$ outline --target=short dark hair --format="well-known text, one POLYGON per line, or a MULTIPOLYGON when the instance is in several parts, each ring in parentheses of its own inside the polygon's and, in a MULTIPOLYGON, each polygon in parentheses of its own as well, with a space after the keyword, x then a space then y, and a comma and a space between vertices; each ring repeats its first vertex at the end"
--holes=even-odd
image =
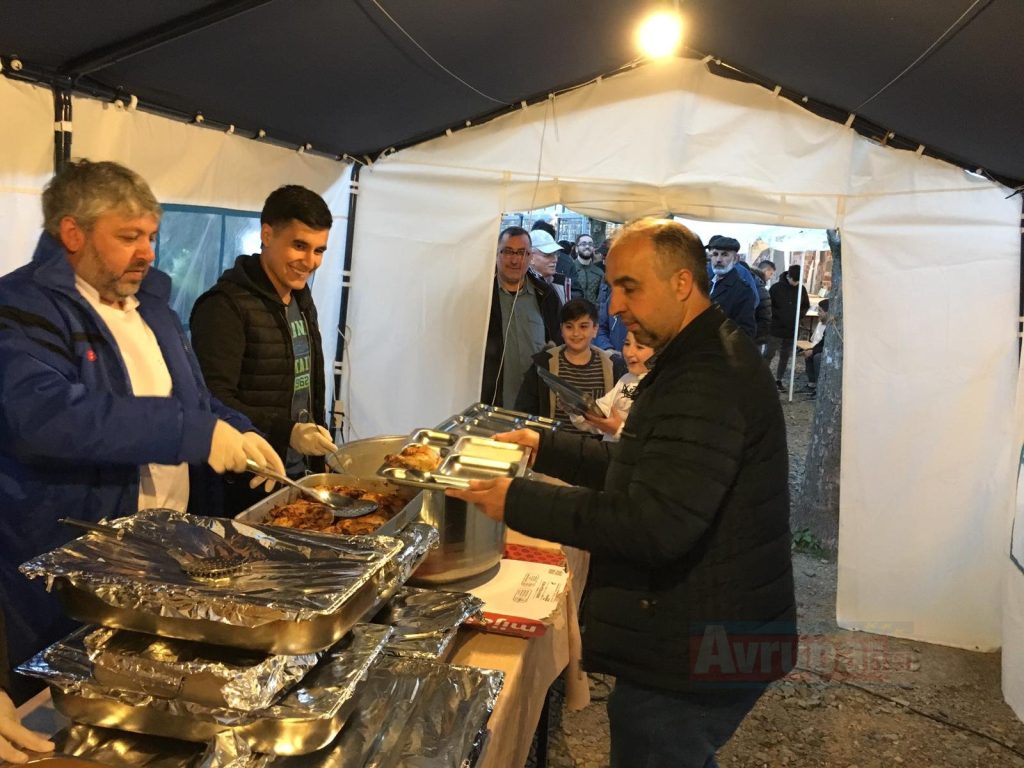
POLYGON ((829 312, 829 308, 830 304, 829 299, 826 298, 821 300, 818 304, 818 309, 825 312, 829 312))
POLYGON ((572 299, 564 304, 561 308, 559 314, 559 320, 560 324, 577 320, 587 316, 597 325, 599 318, 598 311, 595 305, 586 299, 572 299))
POLYGON ((287 185, 279 188, 270 194, 264 204, 260 218, 261 223, 275 227, 286 224, 293 220, 297 220, 314 230, 323 230, 330 229, 333 223, 333 217, 326 203, 320 195, 304 187, 297 185, 287 185))
POLYGON ((499 243, 504 239, 516 236, 525 236, 531 239, 531 245, 532 243, 532 238, 530 238, 530 233, 522 227, 513 225, 502 230, 499 236, 499 243))
POLYGON ((539 219, 532 224, 531 231, 541 230, 546 232, 551 235, 553 239, 557 239, 557 234, 553 225, 543 219, 539 219))
POLYGON ((710 279, 708 275, 706 250, 700 238, 685 226, 671 219, 646 218, 632 222, 617 232, 612 247, 633 237, 644 237, 650 240, 658 257, 660 272, 666 277, 680 269, 686 269, 691 272, 694 283, 700 292, 707 298, 710 293, 710 279))
POLYGON ((575 241, 577 245, 582 237, 587 237, 591 239, 593 241, 593 237, 590 233, 586 232, 582 232, 576 237, 575 241))
POLYGON ((767 267, 769 267, 773 270, 777 271, 777 268, 774 262, 769 259, 763 259, 757 263, 757 267, 762 270, 767 267))

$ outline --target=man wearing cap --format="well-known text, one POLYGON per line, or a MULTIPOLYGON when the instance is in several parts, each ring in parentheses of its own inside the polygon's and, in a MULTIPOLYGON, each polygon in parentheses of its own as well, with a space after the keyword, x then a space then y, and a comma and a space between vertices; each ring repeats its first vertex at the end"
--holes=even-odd
MULTIPOLYGON (((566 283, 570 285, 576 283, 577 269, 576 263, 571 254, 572 244, 565 241, 559 243, 560 249, 556 254, 557 263, 555 271, 567 278, 566 283)), ((538 219, 531 227, 531 235, 540 230, 551 236, 552 240, 557 241, 557 232, 552 224, 542 219, 538 219)), ((579 294, 571 298, 580 298, 579 294)), ((567 293, 566 301, 570 298, 567 293)))
POLYGON ((769 367, 776 351, 780 354, 776 372, 776 385, 780 392, 784 390, 782 380, 791 356, 793 340, 797 329, 797 302, 800 304, 799 314, 801 319, 807 313, 811 305, 807 292, 800 283, 800 265, 791 265, 785 274, 770 290, 772 305, 772 321, 769 341, 764 355, 769 367))
POLYGON ((756 334, 755 310, 757 293, 752 294, 749 287, 740 274, 748 271, 737 267, 737 254, 740 246, 736 239, 716 235, 709 242, 707 250, 711 272, 711 290, 710 299, 752 339, 756 334))
POLYGON ((514 225, 503 230, 499 238, 481 385, 481 400, 489 404, 512 408, 524 375, 532 364, 532 356, 541 350, 547 342, 563 343, 558 316, 560 307, 557 294, 550 285, 529 271, 532 250, 531 233, 514 225))
POLYGON ((557 272, 558 256, 561 252, 561 247, 546 230, 533 230, 531 234, 532 245, 530 267, 532 271, 552 287, 558 296, 560 305, 566 303, 571 297, 571 281, 566 275, 557 272))

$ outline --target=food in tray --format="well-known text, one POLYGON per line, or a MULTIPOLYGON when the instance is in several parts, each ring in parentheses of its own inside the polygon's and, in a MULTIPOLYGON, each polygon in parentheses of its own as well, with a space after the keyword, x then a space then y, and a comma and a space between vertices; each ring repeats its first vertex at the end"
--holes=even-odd
POLYGON ((271 510, 265 522, 270 525, 329 533, 352 535, 364 535, 375 531, 399 512, 408 501, 397 493, 370 491, 355 486, 337 485, 333 486, 315 486, 356 499, 375 502, 379 506, 376 512, 356 518, 340 518, 335 516, 331 508, 323 504, 300 498, 271 510))
POLYGON ((415 470, 423 472, 433 472, 441 465, 441 457, 438 451, 425 445, 413 444, 404 447, 400 453, 385 455, 385 462, 388 466, 415 470))

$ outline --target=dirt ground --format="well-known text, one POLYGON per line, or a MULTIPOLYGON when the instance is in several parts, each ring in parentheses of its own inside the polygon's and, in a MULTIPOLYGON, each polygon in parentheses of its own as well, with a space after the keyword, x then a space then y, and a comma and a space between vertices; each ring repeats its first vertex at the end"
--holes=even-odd
MULTIPOLYGON (((1000 689, 1000 654, 972 652, 860 632, 841 631, 835 623, 836 562, 800 552, 793 554, 801 641, 797 670, 771 687, 717 758, 722 768, 757 768, 787 766, 798 768, 1024 768, 1024 726, 1003 701, 1000 689)), ((596 701, 580 712, 562 711, 556 704, 550 733, 548 763, 551 768, 602 768, 608 765, 608 728, 604 702, 612 679, 592 675, 591 690, 596 701)), ((800 484, 815 402, 801 397, 791 404, 783 400, 790 442, 792 488, 800 484)))

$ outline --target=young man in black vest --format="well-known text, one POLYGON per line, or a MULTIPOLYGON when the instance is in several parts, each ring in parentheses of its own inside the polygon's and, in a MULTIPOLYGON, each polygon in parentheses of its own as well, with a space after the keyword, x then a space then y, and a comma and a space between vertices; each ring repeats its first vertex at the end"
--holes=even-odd
MULTIPOLYGON (((325 425, 325 396, 323 358, 316 309, 307 283, 324 258, 333 217, 322 197, 299 185, 281 186, 266 199, 261 215, 261 253, 241 256, 195 304, 190 321, 193 345, 209 389, 222 401, 249 417, 284 459, 289 477, 300 477, 308 471, 323 472, 323 456, 337 450, 325 425)), ((228 475, 225 486, 225 514, 234 514, 259 500, 261 492, 251 490, 243 478, 228 475)))

